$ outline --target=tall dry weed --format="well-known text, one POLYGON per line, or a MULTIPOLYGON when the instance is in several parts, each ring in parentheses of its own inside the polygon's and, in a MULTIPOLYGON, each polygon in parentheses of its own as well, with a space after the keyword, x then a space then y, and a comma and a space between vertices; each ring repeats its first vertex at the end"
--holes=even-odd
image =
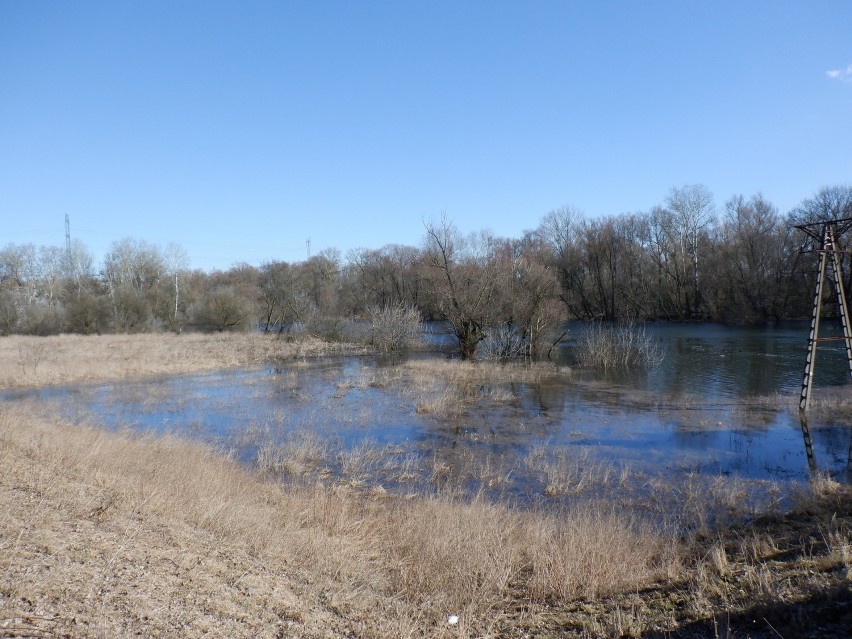
POLYGON ((679 560, 676 542, 673 538, 660 534, 658 528, 600 506, 586 505, 566 512, 560 517, 544 518, 535 529, 529 531, 533 570, 530 585, 532 596, 547 600, 568 600, 578 597, 593 597, 653 583, 662 577, 673 575, 678 568, 679 560))
POLYGON ((330 473, 329 466, 331 455, 331 447, 329 442, 310 432, 298 431, 285 438, 283 442, 279 443, 267 442, 260 446, 256 459, 256 465, 260 471, 271 473, 286 479, 291 482, 311 482, 330 473))

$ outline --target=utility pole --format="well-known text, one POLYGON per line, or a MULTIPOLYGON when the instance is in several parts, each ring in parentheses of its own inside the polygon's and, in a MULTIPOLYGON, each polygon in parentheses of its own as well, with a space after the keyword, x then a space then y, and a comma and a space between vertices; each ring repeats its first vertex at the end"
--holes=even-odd
POLYGON ((811 250, 820 254, 820 264, 817 279, 803 381, 799 406, 800 412, 806 413, 809 407, 814 375, 817 346, 819 342, 844 340, 845 347, 850 374, 852 377, 852 333, 843 282, 841 265, 839 256, 843 251, 838 242, 838 238, 852 227, 852 218, 844 218, 794 226, 808 235, 810 245, 818 247, 802 250, 811 250), (825 279, 829 272, 834 285, 842 325, 843 337, 837 338, 819 338, 819 331, 825 279))

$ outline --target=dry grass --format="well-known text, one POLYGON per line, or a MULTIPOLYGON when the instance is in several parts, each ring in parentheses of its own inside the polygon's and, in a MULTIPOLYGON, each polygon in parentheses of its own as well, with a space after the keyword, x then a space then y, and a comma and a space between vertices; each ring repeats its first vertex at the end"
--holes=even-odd
POLYGON ((834 636, 835 627, 847 628, 852 618, 852 588, 849 551, 851 515, 849 505, 852 494, 848 487, 839 487, 833 495, 826 494, 822 487, 814 486, 814 490, 802 495, 794 508, 788 514, 763 517, 717 534, 716 539, 697 539, 695 569, 688 584, 690 615, 696 619, 695 627, 701 626, 700 620, 714 619, 719 624, 719 610, 727 611, 726 627, 740 629, 747 618, 755 632, 762 627, 769 636, 802 636, 834 636))
POLYGON ((786 514, 764 515, 731 526, 685 538, 682 577, 642 591, 620 593, 596 600, 571 601, 554 614, 568 637, 663 637, 674 639, 713 637, 745 638, 810 637, 847 637, 852 623, 852 578, 849 555, 852 536, 852 490, 848 486, 826 484, 801 492, 794 507, 786 514))
POLYGON ((588 597, 642 587, 670 575, 677 566, 677 553, 671 539, 611 509, 584 507, 560 513, 525 512, 501 505, 440 498, 395 498, 312 484, 281 486, 269 483, 212 450, 171 438, 136 438, 63 423, 57 418, 6 406, 0 414, 0 578, 0 624, 61 636, 235 636, 484 637, 510 636, 532 626, 546 624, 548 607, 573 597, 588 597), (445 622, 450 614, 460 615, 460 623, 451 627, 445 622))
POLYGON ((576 495, 596 492, 602 495, 604 491, 620 487, 627 488, 634 478, 627 467, 617 469, 611 464, 595 458, 588 448, 577 450, 561 448, 554 451, 542 446, 537 446, 532 448, 523 461, 529 470, 540 478, 544 493, 549 496, 576 495))
POLYGON ((259 365, 281 359, 299 359, 321 355, 361 352, 364 348, 342 344, 332 344, 308 337, 301 337, 296 341, 285 341, 274 336, 255 333, 180 334, 158 334, 110 335, 93 336, 65 335, 46 337, 10 336, 0 338, 0 388, 53 385, 77 382, 128 379, 165 374, 175 374, 259 365))
POLYGON ((570 370, 556 366, 550 362, 521 363, 474 362, 454 359, 425 359, 405 361, 401 367, 406 374, 414 379, 428 379, 441 378, 457 382, 488 382, 497 383, 520 382, 539 382, 546 378, 570 375, 570 370))

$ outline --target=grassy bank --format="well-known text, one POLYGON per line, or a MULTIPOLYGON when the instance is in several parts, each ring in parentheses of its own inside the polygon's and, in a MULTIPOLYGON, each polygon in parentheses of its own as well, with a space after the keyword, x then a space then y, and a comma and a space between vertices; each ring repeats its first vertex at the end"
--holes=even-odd
POLYGON ((0 414, 0 462, 5 470, 0 479, 0 617, 10 627, 81 636, 293 636, 436 637, 511 636, 544 625, 552 604, 634 590, 670 577, 679 570, 678 552, 672 541, 649 526, 603 506, 588 506, 557 514, 523 512, 484 502, 460 502, 448 497, 404 499, 313 485, 285 488, 265 482, 248 470, 203 447, 178 440, 136 438, 68 424, 24 410, 4 408, 0 414), (459 616, 459 624, 447 624, 450 614, 459 616))

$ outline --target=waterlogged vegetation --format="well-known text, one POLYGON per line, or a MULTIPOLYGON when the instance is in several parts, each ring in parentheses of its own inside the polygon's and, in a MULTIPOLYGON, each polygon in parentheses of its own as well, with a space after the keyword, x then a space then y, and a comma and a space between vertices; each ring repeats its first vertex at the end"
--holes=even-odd
MULTIPOLYGON (((734 475, 751 480, 806 481, 809 471, 797 401, 804 327, 799 324, 760 330, 707 325, 643 326, 620 351, 641 347, 653 361, 649 366, 577 367, 590 333, 600 343, 601 326, 568 326, 578 346, 566 341, 562 360, 507 364, 501 361, 466 362, 426 351, 386 356, 369 354, 355 346, 334 345, 320 358, 322 343, 311 339, 289 341, 269 336, 162 336, 160 358, 172 372, 190 371, 194 360, 219 357, 229 371, 26 391, 6 397, 53 399, 69 415, 82 414, 115 429, 133 426, 149 431, 188 435, 223 448, 245 463, 254 463, 259 450, 307 438, 322 439, 331 460, 355 446, 374 448, 385 456, 418 464, 421 487, 429 465, 472 466, 485 460, 493 473, 504 473, 501 498, 539 493, 540 481, 525 459, 531 450, 546 451, 549 459, 564 455, 616 467, 619 472, 672 475, 734 475)), ((821 351, 816 400, 807 428, 818 467, 838 480, 846 476, 849 447, 849 412, 842 352, 821 351)), ((145 372, 140 353, 156 354, 154 335, 108 339, 99 369, 87 370, 84 353, 74 359, 73 366, 86 380, 131 360, 135 371, 145 372), (129 355, 121 355, 123 345, 135 344, 129 355)), ((62 337, 40 345, 57 357, 74 339, 93 344, 93 338, 62 337)), ((479 489, 474 468, 460 472, 472 489, 479 489)), ((612 339, 624 341, 630 327, 616 326, 612 339)), ((47 379, 53 366, 48 363, 36 370, 47 379)), ((325 463, 319 469, 334 470, 335 464, 325 463)), ((86 347, 99 362, 97 348, 86 347)), ((29 352, 23 340, 17 353, 29 352)))
POLYGON ((849 477, 850 401, 837 352, 821 351, 817 398, 807 427, 818 471, 810 469, 796 406, 804 335, 798 324, 764 331, 708 325, 647 326, 640 332, 568 326, 561 357, 541 362, 463 361, 431 352, 377 354, 356 346, 328 345, 313 338, 263 335, 12 338, 3 341, 5 393, 0 419, 1 498, 6 512, 0 520, 0 622, 20 634, 239 636, 344 637, 845 636, 852 606, 852 548, 849 477), (602 353, 601 338, 617 338, 644 353, 641 358, 578 366, 590 335, 602 353), (57 384, 62 377, 86 383, 57 384))

